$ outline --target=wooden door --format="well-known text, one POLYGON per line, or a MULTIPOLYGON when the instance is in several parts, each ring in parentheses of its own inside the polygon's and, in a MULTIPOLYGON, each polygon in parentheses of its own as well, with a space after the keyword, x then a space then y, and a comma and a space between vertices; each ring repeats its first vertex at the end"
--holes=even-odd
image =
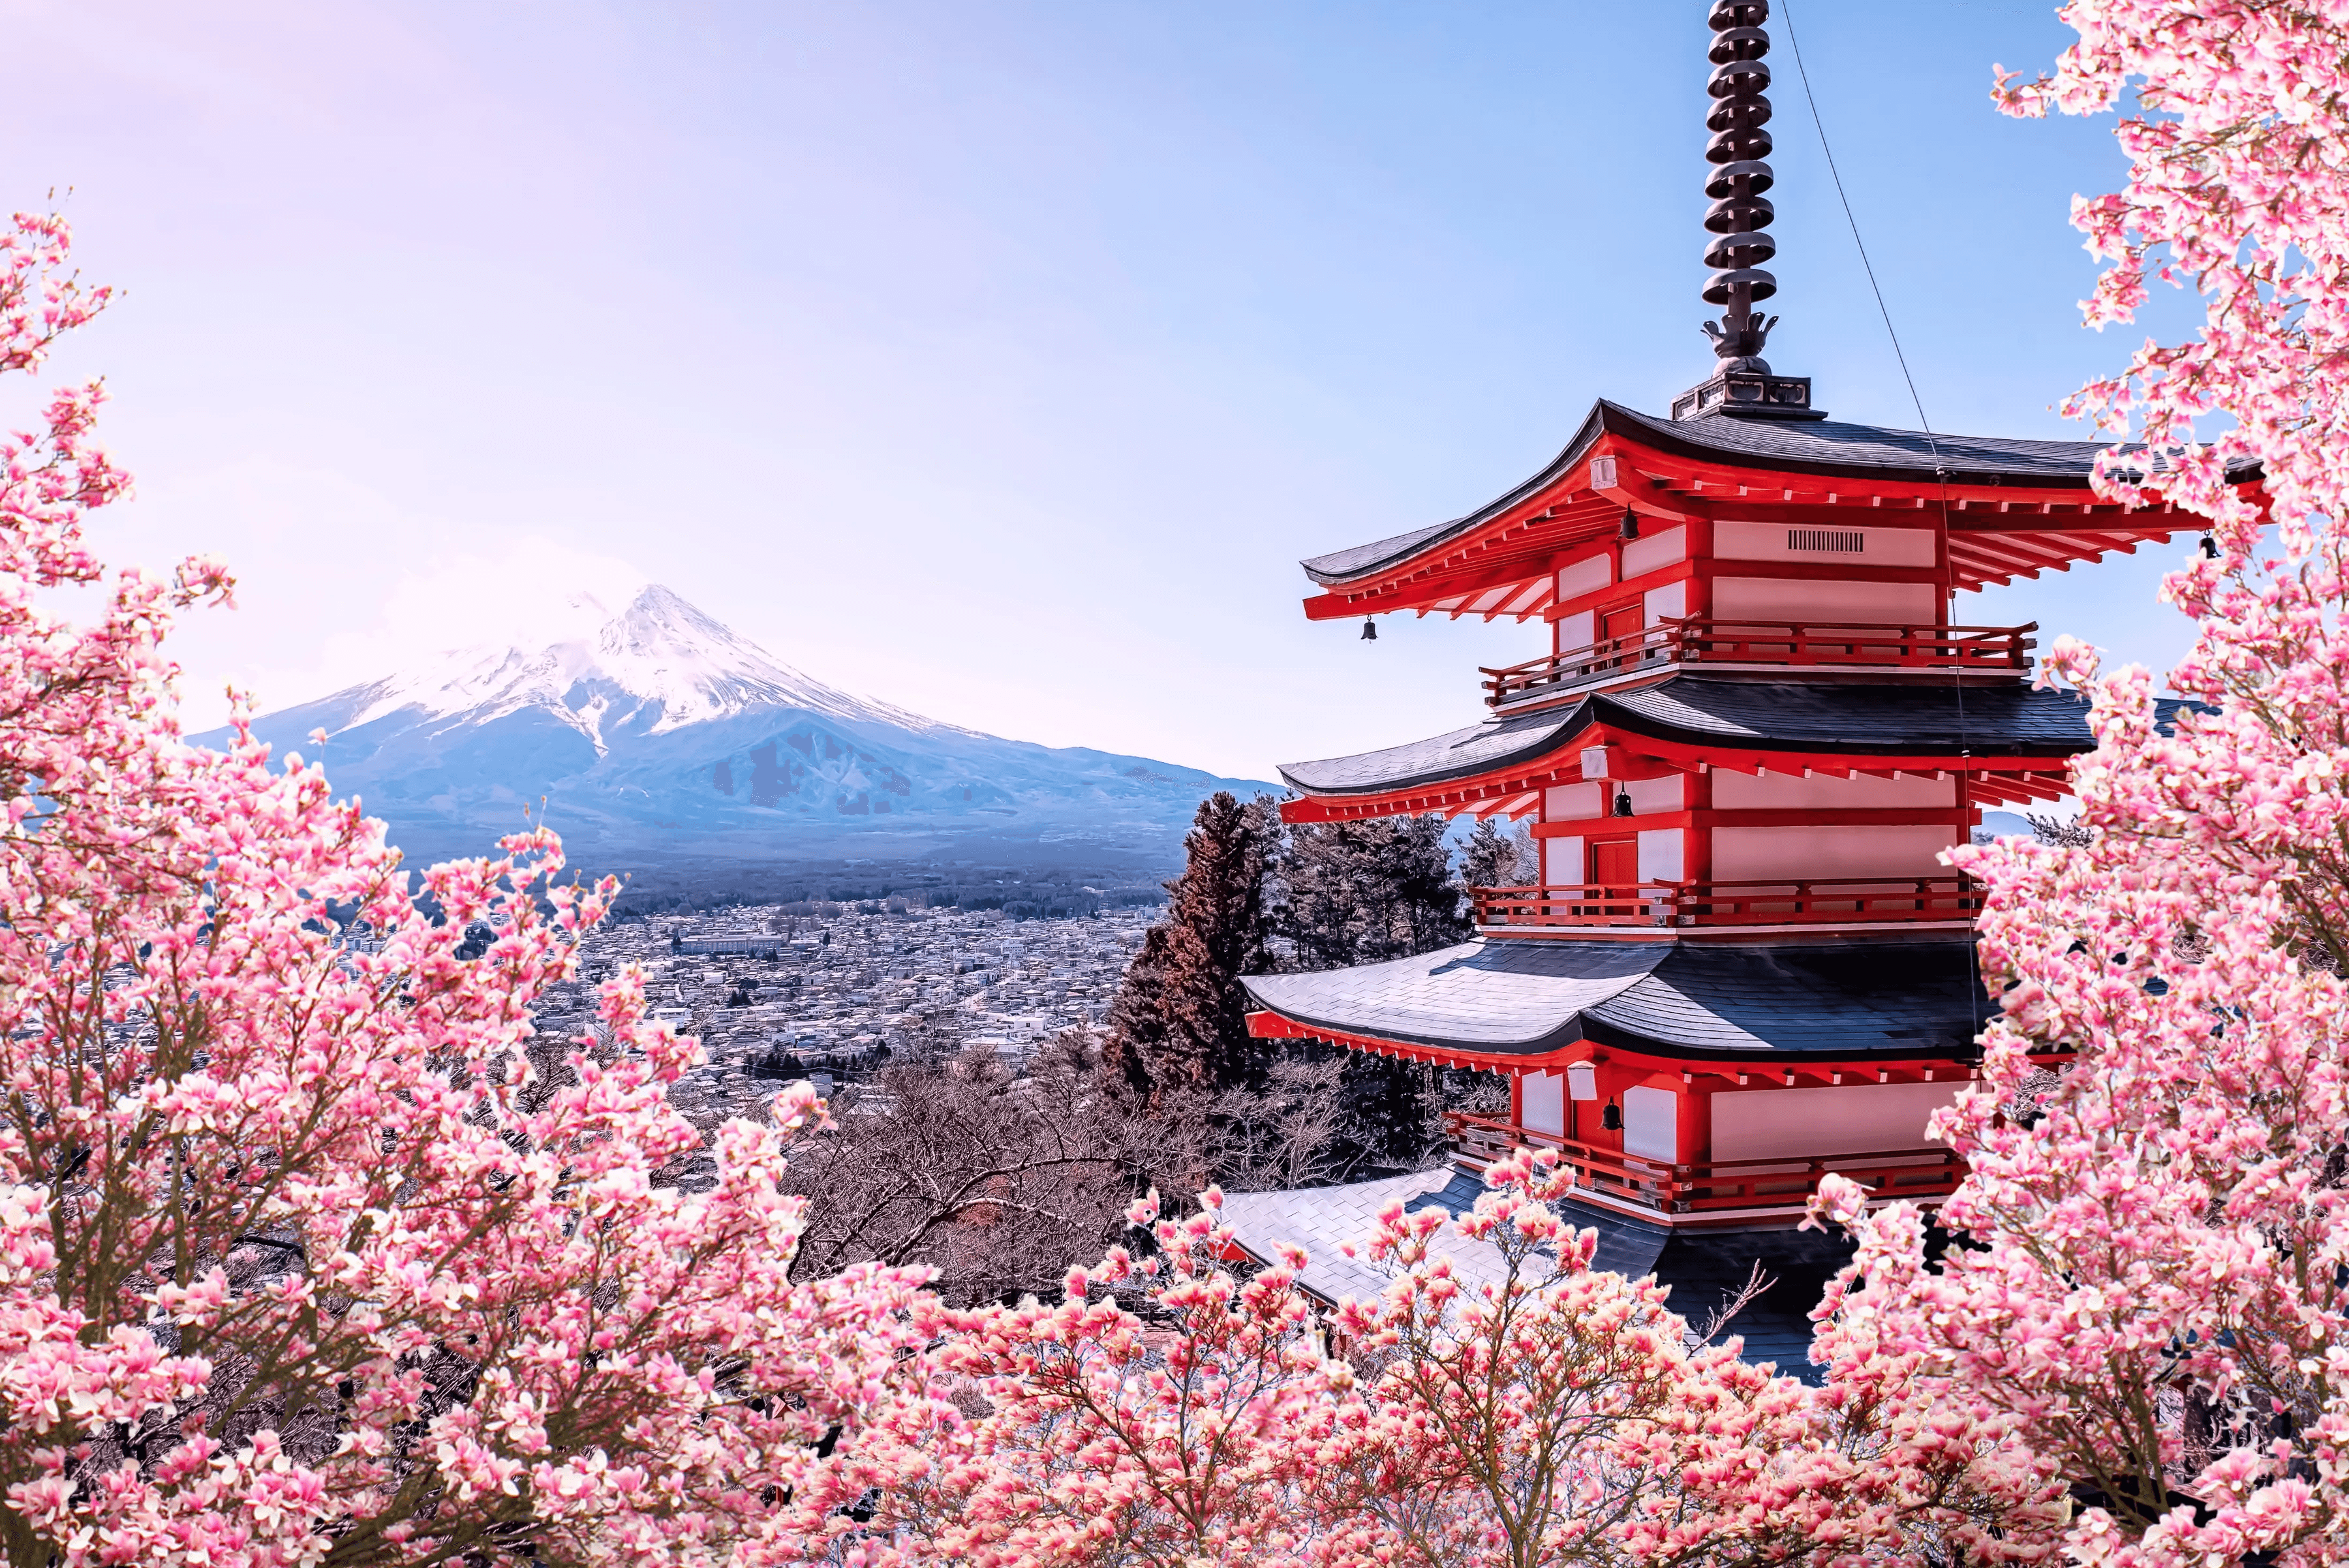
POLYGON ((1604 901, 1596 907, 1599 912, 1613 917, 1634 915, 1640 911, 1636 897, 1639 879, 1638 849, 1635 838, 1593 844, 1590 852, 1590 881, 1609 890, 1600 896, 1604 901))
POLYGON ((1614 888, 1634 888, 1639 880, 1637 839, 1625 839, 1594 844, 1591 847, 1591 880, 1595 884, 1614 888))
POLYGON ((1621 664, 1636 661, 1640 645, 1640 634, 1644 628, 1644 611, 1640 601, 1634 602, 1602 611, 1600 618, 1599 635, 1608 650, 1606 657, 1610 663, 1621 664))

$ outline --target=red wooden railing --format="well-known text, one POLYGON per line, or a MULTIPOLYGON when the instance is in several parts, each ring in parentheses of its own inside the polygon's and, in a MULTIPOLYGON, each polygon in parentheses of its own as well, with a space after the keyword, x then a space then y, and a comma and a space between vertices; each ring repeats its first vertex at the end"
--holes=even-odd
POLYGON ((1962 1160, 1948 1149, 1906 1149, 1816 1158, 1678 1163, 1648 1159, 1487 1117, 1446 1112, 1444 1119, 1458 1166, 1480 1174, 1491 1164, 1528 1145, 1556 1151, 1561 1163, 1573 1168, 1577 1187, 1671 1215, 1727 1210, 1801 1209, 1828 1172, 1842 1174, 1882 1198, 1934 1199, 1953 1191, 1967 1171, 1962 1160))
POLYGON ((1948 876, 1707 883, 1478 888, 1470 889, 1478 925, 1490 927, 1688 926, 1844 924, 1966 919, 1982 908, 1982 895, 1969 877, 1948 876))
POLYGON ((1481 667, 1488 706, 1497 707, 1618 674, 1680 663, 1706 661, 1796 667, 1891 667, 2001 673, 2027 671, 2038 623, 2002 628, 1932 625, 1814 625, 1700 617, 1668 619, 1640 630, 1506 668, 1481 667))

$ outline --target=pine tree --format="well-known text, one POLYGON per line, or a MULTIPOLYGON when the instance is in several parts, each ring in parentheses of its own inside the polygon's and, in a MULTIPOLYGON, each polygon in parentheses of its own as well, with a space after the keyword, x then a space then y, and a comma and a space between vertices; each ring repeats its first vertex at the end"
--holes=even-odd
POLYGON ((1479 822, 1461 849, 1461 880, 1468 888, 1532 886, 1540 881, 1538 848, 1527 829, 1519 824, 1504 832, 1491 817, 1479 822))
MULTIPOLYGON (((1274 864, 1274 925, 1288 944, 1292 967, 1317 970, 1381 961, 1434 950, 1464 940, 1470 929, 1452 868, 1445 818, 1430 815, 1348 823, 1293 826, 1274 864)), ((1423 1156, 1431 1138, 1440 1136, 1435 1113, 1440 1102, 1432 1069, 1349 1051, 1344 1054, 1343 1102, 1359 1157, 1377 1165, 1409 1167, 1423 1156)))
POLYGON ((1428 815, 1360 822, 1301 825, 1292 828, 1276 863, 1278 929, 1293 944, 1296 968, 1316 970, 1373 962, 1425 951, 1461 940, 1469 933, 1458 886, 1453 879, 1444 818, 1428 815))
POLYGON ((1246 1031, 1247 1000, 1239 978, 1266 970, 1269 928, 1265 899, 1266 875, 1282 835, 1276 804, 1266 794, 1244 805, 1227 791, 1203 801, 1186 840, 1187 864, 1183 876, 1165 885, 1172 898, 1165 917, 1152 928, 1126 974, 1112 1012, 1110 1054, 1136 1089, 1154 1094, 1173 1090, 1211 1091, 1255 1084, 1263 1076, 1270 1054, 1246 1031))

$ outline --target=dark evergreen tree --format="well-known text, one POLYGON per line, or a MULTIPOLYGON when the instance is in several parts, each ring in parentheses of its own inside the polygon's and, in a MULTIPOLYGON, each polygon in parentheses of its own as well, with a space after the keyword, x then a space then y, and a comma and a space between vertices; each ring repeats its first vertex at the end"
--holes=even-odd
POLYGON ((1281 833, 1276 804, 1267 795, 1244 805, 1228 792, 1219 792, 1202 804, 1186 839, 1187 863, 1183 876, 1165 885, 1171 897, 1166 915, 1152 928, 1127 971, 1112 1011, 1110 1056, 1137 1089, 1150 1095, 1185 1090, 1210 1091, 1258 1085, 1270 1055, 1246 1030, 1247 1001, 1239 978, 1268 969, 1266 877, 1281 833))
POLYGON ((1521 825, 1504 830, 1490 817, 1479 822, 1461 848, 1461 880, 1468 888, 1537 885, 1540 880, 1538 849, 1529 833, 1521 825))
MULTIPOLYGON (((1409 1168, 1439 1135, 1440 1097, 1431 1069, 1350 1051, 1308 1045, 1279 1047, 1247 1036, 1243 977, 1278 967, 1315 970, 1382 961, 1464 940, 1472 929, 1451 857, 1446 820, 1433 815, 1285 827, 1269 796, 1244 805, 1226 793, 1203 803, 1187 842, 1187 869, 1167 887, 1171 904, 1132 963, 1112 1011, 1108 1057, 1137 1089, 1154 1097, 1262 1089, 1283 1054, 1342 1062, 1340 1167, 1409 1168)), ((1495 861, 1529 850, 1531 840, 1486 829, 1495 861)))
MULTIPOLYGON (((1464 940, 1471 931, 1459 886, 1453 876, 1445 818, 1430 815, 1349 823, 1292 826, 1274 866, 1274 926, 1288 945, 1290 964, 1302 970, 1348 967, 1420 953, 1464 940)), ((1373 1166, 1409 1168, 1422 1158, 1439 1131, 1439 1097, 1432 1068, 1350 1051, 1344 1053, 1341 1104, 1361 1159, 1373 1166)))
POLYGON ((1275 867, 1278 929, 1292 946, 1296 968, 1317 970, 1379 961, 1436 949, 1464 939, 1469 930, 1459 887, 1454 880, 1444 817, 1427 815, 1358 822, 1299 825, 1291 828, 1275 867))

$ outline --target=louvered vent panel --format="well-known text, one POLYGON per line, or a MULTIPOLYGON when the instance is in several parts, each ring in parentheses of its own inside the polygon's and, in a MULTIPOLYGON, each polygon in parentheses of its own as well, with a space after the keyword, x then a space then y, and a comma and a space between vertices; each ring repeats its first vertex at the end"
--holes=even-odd
POLYGON ((1786 548, 1792 551, 1863 553, 1865 548, 1866 536, 1863 531, 1807 528, 1788 528, 1786 548))

